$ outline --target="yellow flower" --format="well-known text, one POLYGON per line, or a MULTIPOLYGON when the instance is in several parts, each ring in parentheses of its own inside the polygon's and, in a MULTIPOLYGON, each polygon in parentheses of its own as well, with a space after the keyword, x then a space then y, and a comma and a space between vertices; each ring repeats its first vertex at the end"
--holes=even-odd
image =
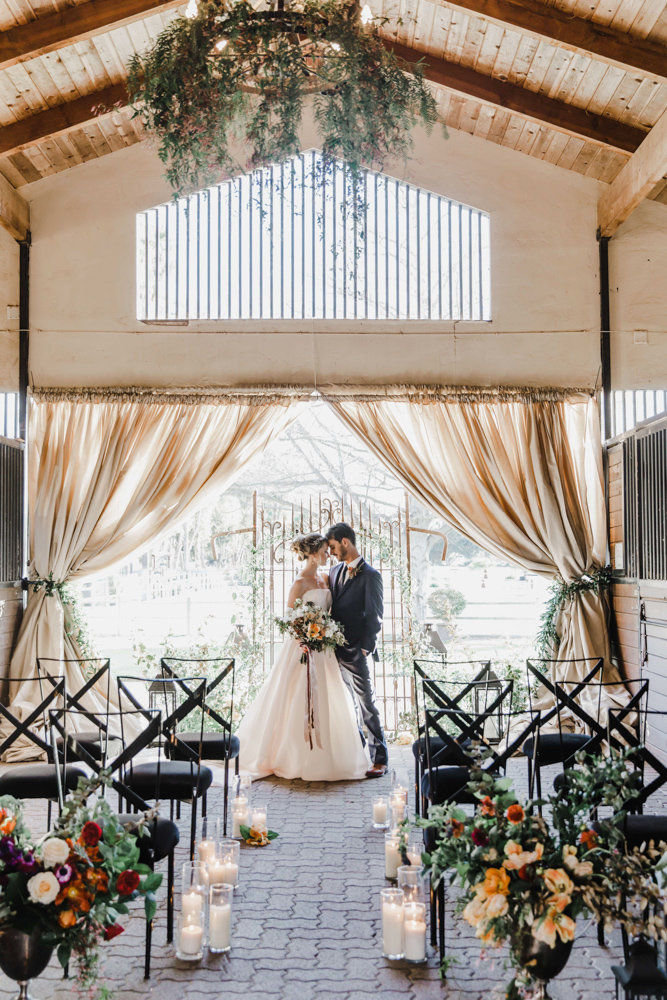
POLYGON ((509 870, 515 870, 517 871, 526 865, 533 864, 540 860, 543 855, 543 845, 540 843, 536 844, 535 850, 531 852, 523 850, 522 846, 516 842, 509 840, 505 846, 505 852, 508 856, 503 862, 504 867, 509 870))
POLYGON ((563 869, 547 869, 544 873, 544 880, 545 884, 552 894, 566 894, 571 895, 574 889, 574 884, 563 869))

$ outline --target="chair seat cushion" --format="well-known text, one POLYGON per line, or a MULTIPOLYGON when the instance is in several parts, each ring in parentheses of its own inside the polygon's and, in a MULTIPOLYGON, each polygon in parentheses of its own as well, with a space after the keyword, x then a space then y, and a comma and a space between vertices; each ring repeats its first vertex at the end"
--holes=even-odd
MULTIPOLYGON (((55 766, 48 763, 34 763, 12 766, 0 776, 0 794, 12 795, 19 799, 23 798, 34 799, 40 798, 56 800, 58 796, 58 780, 55 766)), ((64 789, 69 792, 76 789, 79 779, 87 776, 83 769, 74 765, 67 765, 64 777, 64 789)))
MULTIPOLYGON (((466 739, 462 744, 449 745, 445 750, 445 743, 439 736, 429 737, 431 757, 436 765, 458 764, 462 766, 467 766, 468 760, 463 748, 469 745, 471 741, 466 739)), ((412 744, 412 751, 416 760, 426 761, 426 738, 422 736, 412 744)))
POLYGON ((462 766, 444 766, 431 769, 424 774, 421 784, 422 795, 433 804, 442 804, 451 799, 460 802, 476 802, 475 798, 466 790, 466 786, 470 779, 470 769, 462 766))
MULTIPOLYGON (((180 834, 178 826, 169 819, 158 817, 156 821, 151 821, 144 826, 149 835, 137 836, 137 841, 140 851, 140 862, 147 864, 159 861, 168 856, 179 842, 180 834)), ((137 814, 121 814, 117 818, 124 827, 137 822, 137 814)))
MULTIPOLYGON (((537 763, 543 766, 564 762, 580 750, 584 749, 591 737, 585 734, 577 733, 546 733, 539 735, 537 763)), ((522 747, 523 754, 533 760, 535 741, 532 737, 525 741, 522 747)))
MULTIPOLYGON (((100 731, 96 730, 84 731, 76 734, 75 738, 77 743, 95 760, 102 760, 104 756, 101 747, 100 731)), ((107 757, 112 760, 123 747, 119 737, 111 735, 107 745, 107 757)), ((68 744, 67 751, 67 759, 72 762, 81 760, 74 746, 68 744)), ((55 742, 60 751, 63 745, 63 739, 60 735, 55 742)))
POLYGON ((164 797, 168 799, 181 800, 192 799, 195 788, 198 796, 211 786, 213 778, 212 770, 203 765, 199 770, 199 779, 197 783, 197 766, 188 762, 172 761, 152 761, 133 766, 126 774, 125 784, 143 799, 147 800, 164 797), (159 766, 159 777, 157 773, 159 766))
POLYGON ((627 844, 629 848, 640 847, 642 843, 654 840, 657 844, 660 840, 667 842, 667 815, 630 815, 626 816, 624 830, 627 844))
MULTIPOLYGON (((204 732, 201 738, 202 760, 218 760, 223 761, 227 758, 232 759, 238 757, 240 750, 240 742, 237 736, 221 732, 204 732)), ((176 734, 179 742, 186 745, 195 755, 199 755, 200 739, 200 733, 196 731, 190 732, 180 732, 176 734)), ((181 745, 166 743, 166 752, 171 760, 190 760, 187 752, 181 745)))

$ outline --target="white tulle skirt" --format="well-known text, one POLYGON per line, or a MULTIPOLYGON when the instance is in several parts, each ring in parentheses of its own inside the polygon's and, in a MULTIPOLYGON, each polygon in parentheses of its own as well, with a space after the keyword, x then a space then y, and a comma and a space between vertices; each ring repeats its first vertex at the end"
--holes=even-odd
POLYGON ((311 691, 315 712, 316 734, 307 727, 307 669, 301 662, 301 648, 291 639, 285 642, 277 661, 239 727, 241 772, 256 778, 273 774, 286 779, 300 778, 307 781, 331 781, 363 778, 370 765, 369 753, 362 744, 351 694, 343 679, 335 654, 331 651, 311 654, 311 691), (313 737, 313 746, 311 750, 309 735, 313 737))

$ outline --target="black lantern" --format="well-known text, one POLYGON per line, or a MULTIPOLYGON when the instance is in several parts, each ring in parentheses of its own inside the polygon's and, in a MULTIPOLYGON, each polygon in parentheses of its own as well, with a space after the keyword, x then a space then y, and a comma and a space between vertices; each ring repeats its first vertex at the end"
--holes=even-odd
MULTIPOLYGON (((503 683, 491 668, 482 681, 475 682, 474 693, 474 709, 477 716, 483 714, 486 710, 500 695, 503 689, 503 683)), ((503 737, 504 729, 502 714, 499 707, 496 714, 487 718, 484 727, 484 738, 488 744, 499 743, 503 737)))
POLYGON ((148 687, 149 705, 150 711, 157 710, 161 712, 163 720, 171 715, 175 710, 177 706, 176 690, 173 681, 167 680, 161 677, 156 677, 148 687))
POLYGON ((616 1000, 645 1000, 658 998, 662 1000, 667 1000, 667 975, 659 968, 657 949, 641 936, 629 946, 627 963, 622 966, 611 966, 615 979, 616 1000))

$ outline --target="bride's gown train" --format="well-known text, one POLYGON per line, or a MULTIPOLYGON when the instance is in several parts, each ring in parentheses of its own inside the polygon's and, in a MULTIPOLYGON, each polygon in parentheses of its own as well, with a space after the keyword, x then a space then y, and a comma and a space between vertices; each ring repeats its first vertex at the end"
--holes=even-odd
MULTIPOLYGON (((240 770, 254 778, 273 774, 287 779, 299 778, 309 781, 330 781, 363 778, 370 765, 369 751, 362 745, 351 693, 342 677, 335 653, 331 650, 312 654, 313 689, 316 693, 319 721, 319 747, 315 742, 312 750, 304 734, 307 697, 307 669, 301 662, 302 649, 294 639, 287 639, 271 672, 241 723, 238 732, 240 743, 240 770)), ((314 589, 306 592, 302 598, 330 609, 331 595, 329 589, 314 589)))

